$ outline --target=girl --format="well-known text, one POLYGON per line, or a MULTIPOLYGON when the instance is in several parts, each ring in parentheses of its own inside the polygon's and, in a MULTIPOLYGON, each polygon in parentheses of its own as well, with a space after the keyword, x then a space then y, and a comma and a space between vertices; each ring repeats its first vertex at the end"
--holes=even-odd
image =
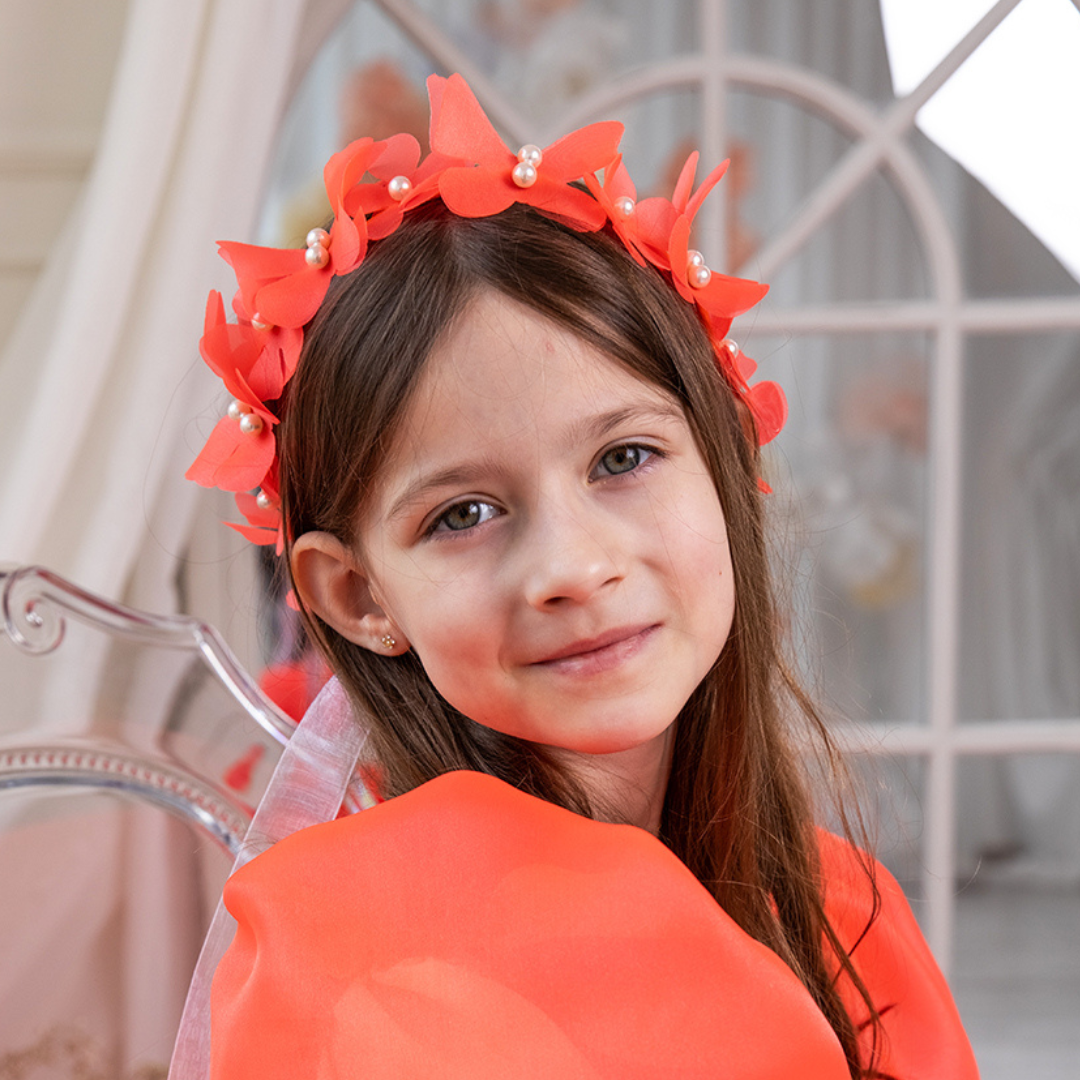
POLYGON ((381 807, 291 836, 234 875, 225 896, 240 928, 213 986, 213 1076, 540 1077, 972 1077, 976 1069, 951 999, 894 881, 854 847, 814 829, 805 776, 787 727, 800 715, 827 748, 826 731, 781 661, 764 539, 758 447, 783 425, 783 397, 772 383, 747 384, 754 367, 725 336, 732 318, 759 301, 765 287, 713 273, 688 246, 692 218, 722 169, 692 192, 694 154, 671 200, 637 200, 617 152, 619 125, 595 124, 544 149, 507 150, 460 77, 430 79, 432 154, 422 162, 410 136, 354 143, 326 166, 333 227, 312 232, 301 253, 221 245, 239 280, 235 325, 212 294, 202 352, 236 399, 188 475, 236 491, 249 538, 284 550, 301 612, 368 732, 365 756, 378 767, 381 807))

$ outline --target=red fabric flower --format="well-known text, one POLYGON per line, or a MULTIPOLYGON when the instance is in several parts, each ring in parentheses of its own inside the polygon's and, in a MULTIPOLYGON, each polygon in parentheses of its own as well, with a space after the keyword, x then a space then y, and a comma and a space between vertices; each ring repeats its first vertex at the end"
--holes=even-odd
POLYGON ((653 264, 663 269, 672 270, 669 260, 670 237, 679 217, 685 217, 692 223, 705 198, 726 172, 729 163, 726 159, 708 175, 696 192, 691 192, 698 159, 697 151, 690 154, 681 171, 671 200, 655 197, 643 200, 636 206, 634 215, 637 241, 653 264))
POLYGON ((261 338, 264 332, 226 322, 221 295, 211 291, 208 301, 200 350, 208 365, 221 379, 234 400, 233 413, 219 420, 203 449, 185 475, 201 485, 235 492, 247 490, 260 484, 275 460, 275 441, 272 428, 278 421, 263 403, 263 390, 276 387, 280 375, 271 364, 260 364, 266 352, 261 338))
POLYGON ((715 353, 718 366, 731 386, 747 405, 754 417, 758 444, 765 445, 777 436, 786 422, 788 410, 786 397, 780 385, 772 381, 762 381, 750 387, 749 380, 757 370, 757 363, 731 343, 722 343, 715 333, 710 333, 715 343, 715 353))
MULTIPOLYGON (((295 371, 303 343, 303 328, 259 323, 254 317, 255 313, 249 311, 244 307, 242 293, 238 289, 233 298, 232 307, 239 321, 264 336, 261 338, 266 355, 259 358, 256 366, 263 365, 275 374, 273 379, 265 385, 265 393, 262 398, 263 402, 275 401, 281 394, 284 387, 295 371), (281 386, 276 385, 278 371, 281 377, 281 386)), ((252 389, 261 390, 263 386, 261 381, 258 387, 254 384, 252 389)))
POLYGON ((432 75, 428 80, 432 116, 430 140, 433 151, 472 163, 469 167, 450 167, 440 174, 439 191, 447 207, 460 216, 473 218, 497 214, 517 202, 525 203, 562 220, 580 231, 596 231, 607 219, 602 207, 586 193, 568 184, 601 169, 615 156, 624 126, 613 121, 589 125, 562 138, 543 150, 533 183, 520 187, 511 176, 520 159, 501 140, 465 81, 456 73, 447 79, 432 75))
POLYGON ((275 544, 277 554, 281 554, 284 548, 282 515, 278 506, 273 504, 265 507, 260 505, 257 496, 246 492, 240 492, 235 495, 236 505, 247 521, 247 525, 231 522, 225 523, 251 542, 262 546, 275 544))
POLYGON ((322 266, 309 264, 307 249, 276 249, 232 242, 220 242, 219 249, 236 273, 243 308, 260 322, 287 328, 300 328, 311 320, 324 298, 332 276, 347 273, 359 265, 366 251, 368 235, 364 216, 351 217, 345 210, 345 198, 371 165, 385 150, 386 142, 364 138, 354 142, 331 158, 324 169, 324 180, 334 217, 327 246, 328 258, 322 266))
POLYGON ((645 260, 638 249, 638 233, 636 209, 637 191, 622 160, 622 155, 618 154, 604 169, 604 178, 602 183, 592 174, 586 174, 583 179, 585 184, 605 213, 612 227, 634 259, 641 265, 645 266, 645 260))
POLYGON ((377 182, 357 184, 344 199, 344 209, 347 214, 357 216, 367 215, 368 237, 373 240, 381 239, 393 233, 400 224, 405 211, 439 195, 439 173, 449 166, 463 164, 462 160, 431 152, 420 164, 420 145, 411 134, 400 134, 386 140, 386 149, 368 169, 377 182))
POLYGON ((275 327, 260 330, 247 321, 238 324, 227 322, 221 293, 212 290, 208 300, 203 336, 200 342, 200 352, 207 365, 223 380, 238 373, 261 402, 273 401, 280 397, 286 383, 294 372, 303 336, 298 330, 275 327))
MULTIPOLYGON (((236 395, 236 399, 249 407, 250 414, 258 418, 259 426, 257 430, 245 431, 241 419, 226 416, 219 420, 202 450, 184 476, 204 486, 235 492, 243 492, 260 485, 275 459, 276 447, 272 427, 279 421, 258 402, 256 396, 248 389, 245 393, 236 395)), ((233 382, 232 387, 243 386, 243 382, 233 382)))
POLYGON ((787 401, 783 390, 777 382, 766 380, 756 384, 749 389, 745 399, 755 419, 759 445, 764 445, 770 442, 778 435, 785 425, 788 413, 787 401))
POLYGON ((684 300, 696 304, 714 320, 720 339, 727 335, 732 319, 757 304, 768 291, 768 286, 749 280, 711 272, 708 283, 702 286, 693 285, 690 277, 689 244, 691 218, 681 214, 674 222, 668 241, 667 256, 673 283, 684 300))
POLYGON ((311 320, 324 298, 332 273, 329 262, 321 268, 307 264, 304 249, 275 249, 234 242, 220 242, 219 251, 234 270, 239 284, 243 306, 261 322, 298 329, 311 320))

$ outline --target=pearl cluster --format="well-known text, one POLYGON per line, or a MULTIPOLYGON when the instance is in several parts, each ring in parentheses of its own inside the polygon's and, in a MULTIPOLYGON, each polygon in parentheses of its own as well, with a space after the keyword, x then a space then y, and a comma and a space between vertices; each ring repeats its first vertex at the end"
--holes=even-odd
POLYGON ((542 161, 542 150, 533 144, 525 144, 519 151, 517 156, 518 162, 512 169, 511 177, 515 185, 521 188, 527 188, 534 185, 538 177, 538 169, 542 161))
POLYGON ((315 228, 308 232, 306 239, 306 246, 305 259, 308 265, 314 268, 323 268, 328 264, 330 257, 328 248, 330 240, 329 232, 322 228, 315 228))
POLYGON ((703 255, 699 251, 691 249, 688 253, 688 278, 691 286, 700 289, 708 285, 711 279, 712 272, 705 263, 703 255))
POLYGON ((259 433, 263 427, 263 420, 250 406, 238 399, 234 399, 230 404, 227 411, 229 418, 239 421, 241 432, 253 435, 259 433))

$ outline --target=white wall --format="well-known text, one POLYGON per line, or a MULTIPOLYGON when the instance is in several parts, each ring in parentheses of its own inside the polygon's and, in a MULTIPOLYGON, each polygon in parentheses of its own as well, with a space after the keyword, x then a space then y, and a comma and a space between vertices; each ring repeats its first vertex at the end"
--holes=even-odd
POLYGON ((43 265, 46 255, 72 209, 90 165, 104 115, 127 10, 127 0, 33 0, 0 0, 0 350, 43 265))

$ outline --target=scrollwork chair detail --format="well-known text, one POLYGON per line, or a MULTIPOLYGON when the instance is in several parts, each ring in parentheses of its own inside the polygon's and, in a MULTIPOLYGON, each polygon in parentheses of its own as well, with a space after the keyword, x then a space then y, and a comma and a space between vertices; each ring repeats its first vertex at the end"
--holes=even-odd
MULTIPOLYGON (((193 617, 153 615, 100 598, 46 569, 30 566, 0 571, 0 608, 7 637, 20 649, 35 656, 52 652, 63 642, 68 617, 113 635, 143 644, 196 652, 249 718, 281 744, 286 743, 295 727, 264 695, 213 627, 193 617)), ((0 742, 0 791, 17 788, 75 788, 105 790, 124 794, 160 807, 197 827, 233 855, 237 853, 252 815, 252 809, 217 785, 166 756, 152 756, 103 738, 34 741, 30 738, 0 742)))

